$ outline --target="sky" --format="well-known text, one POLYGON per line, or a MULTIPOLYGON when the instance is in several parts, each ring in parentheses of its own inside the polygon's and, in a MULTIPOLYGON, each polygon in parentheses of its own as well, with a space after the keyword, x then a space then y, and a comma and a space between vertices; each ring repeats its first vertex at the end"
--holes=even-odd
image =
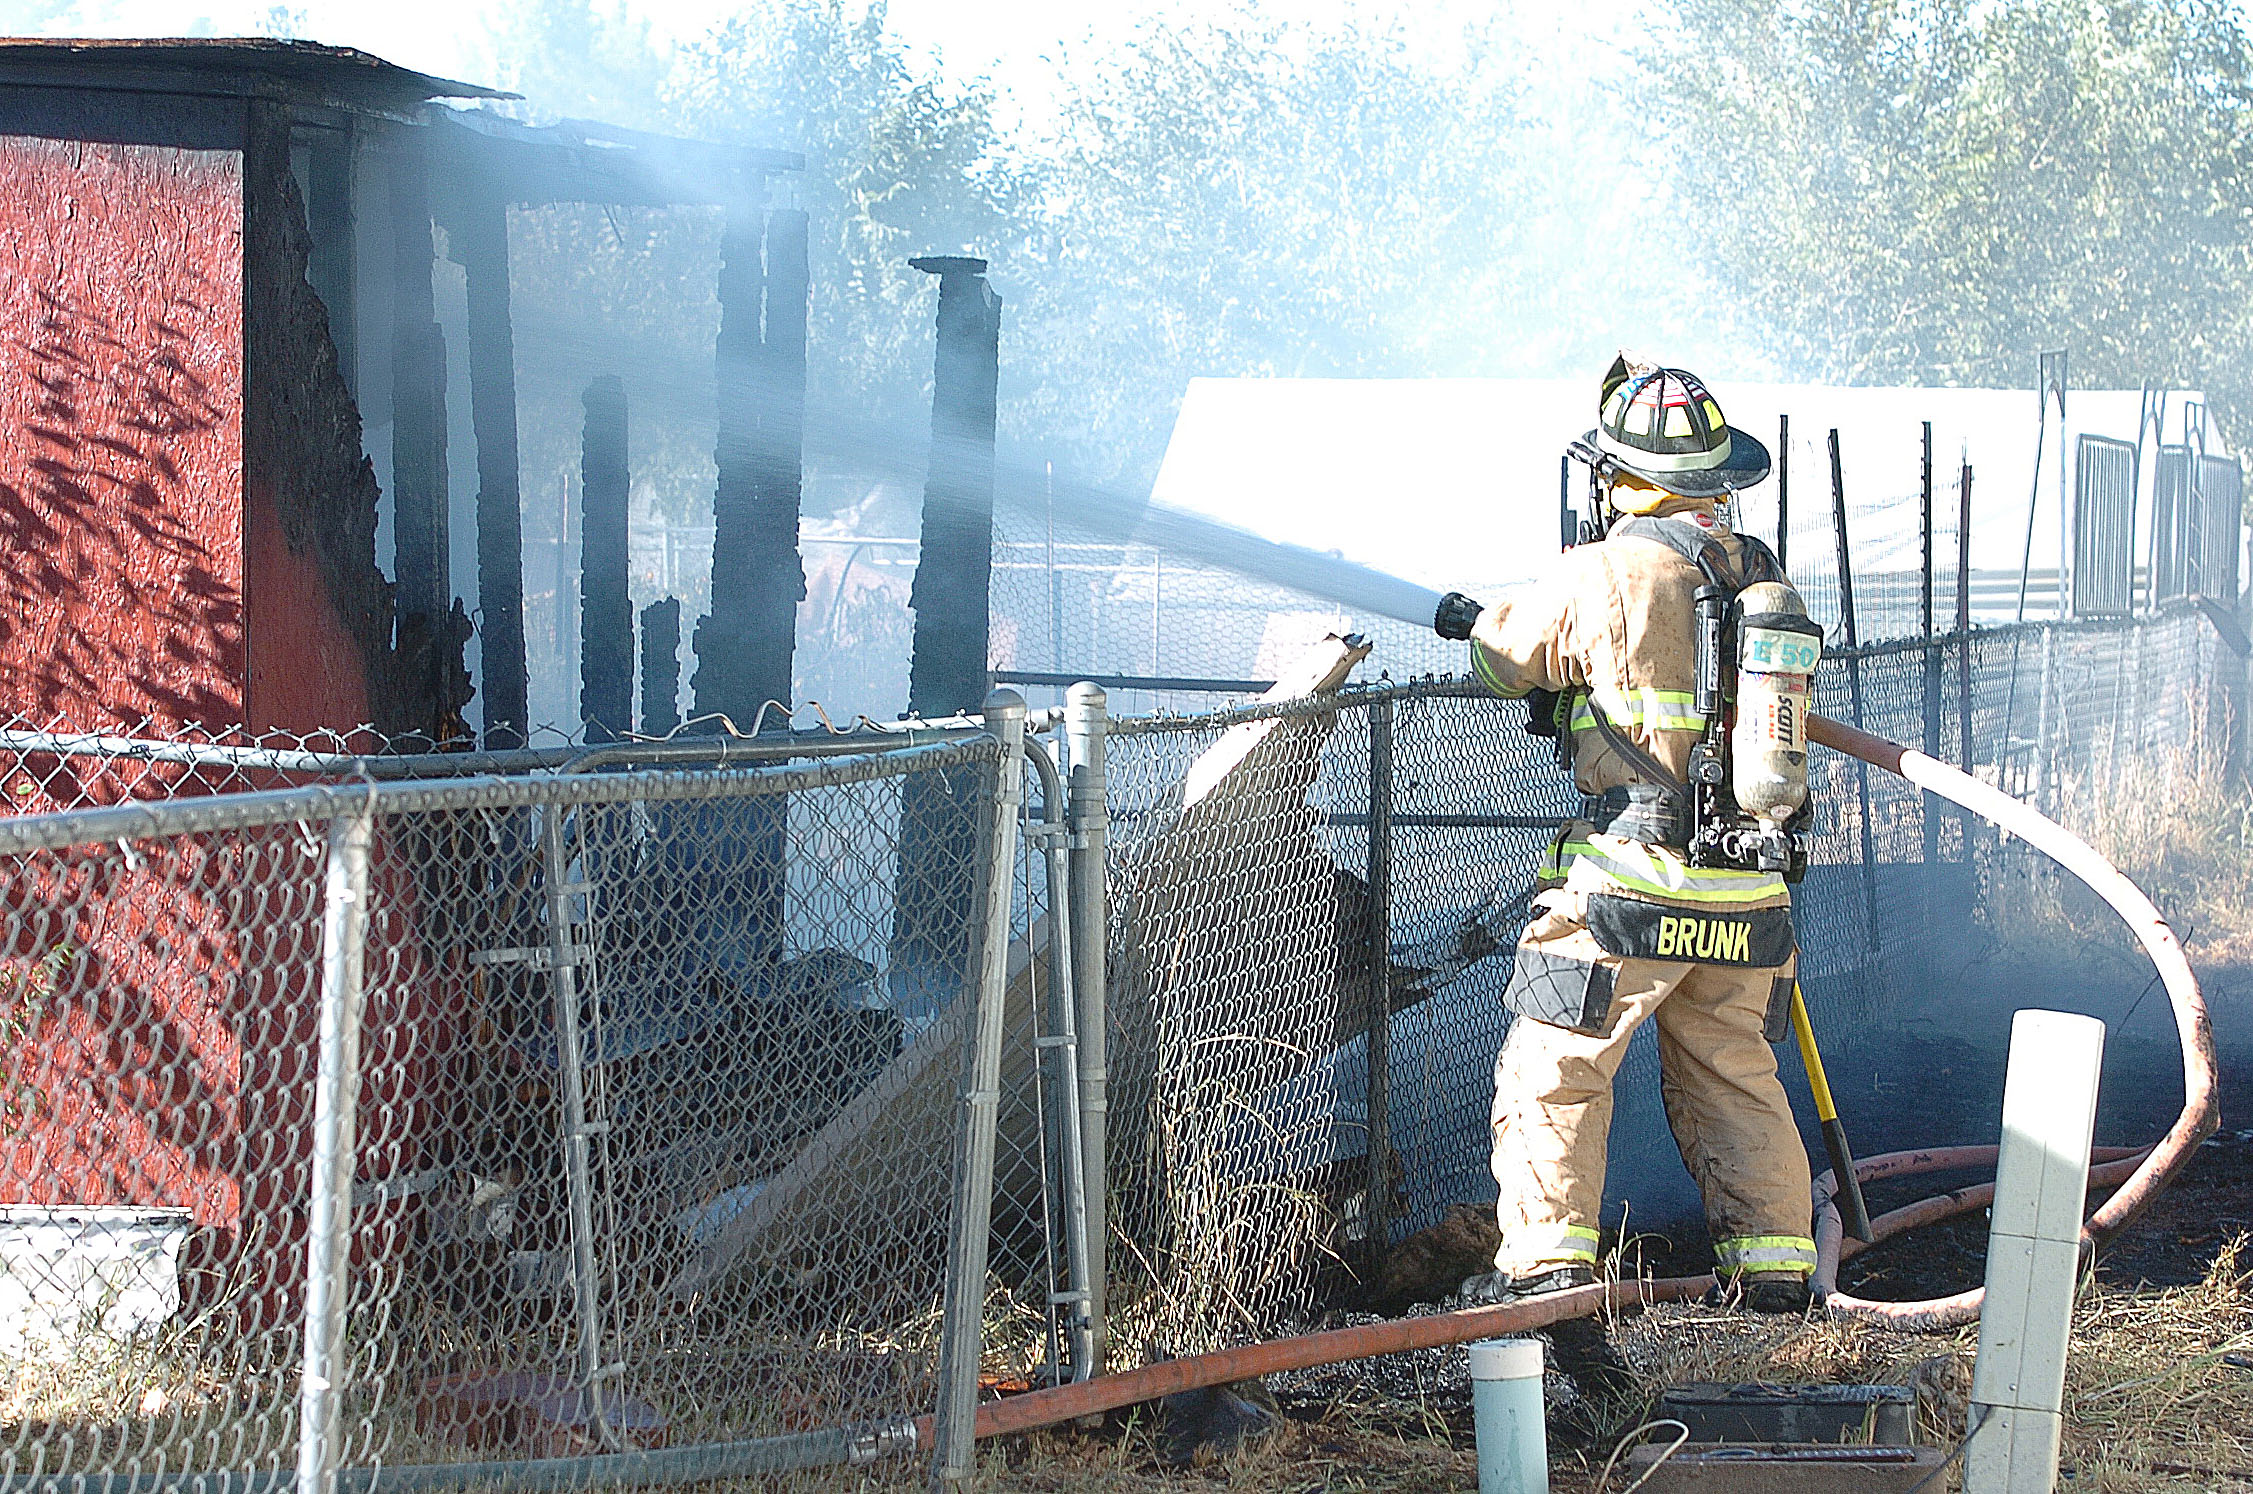
MULTIPOLYGON (((538 0, 454 0, 307 0, 278 6, 267 0, 0 0, 0 29, 15 35, 132 36, 294 33, 302 39, 360 48, 407 67, 464 81, 491 82, 497 75, 495 36, 505 30, 512 9, 538 0)), ((1199 0, 889 0, 890 27, 909 49, 956 79, 987 77, 1003 91, 1013 111, 1037 120, 1058 79, 1060 57, 1091 53, 1152 20, 1197 12, 1199 0)), ((1263 10, 1295 20, 1320 22, 1348 15, 1398 21, 1413 43, 1429 45, 1437 56, 1469 22, 1495 15, 1498 0, 1257 0, 1263 10)), ((1628 10, 1627 0, 1589 0, 1575 5, 1519 0, 1520 27, 1534 45, 1604 45, 1628 10)), ((724 0, 615 0, 616 9, 649 27, 655 40, 678 43, 696 38, 743 6, 724 0)))

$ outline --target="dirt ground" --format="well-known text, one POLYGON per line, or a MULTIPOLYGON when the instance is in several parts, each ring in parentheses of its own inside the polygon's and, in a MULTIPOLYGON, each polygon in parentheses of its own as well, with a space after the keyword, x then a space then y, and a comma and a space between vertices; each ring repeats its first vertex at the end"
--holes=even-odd
MULTIPOLYGON (((2112 1494, 2253 1488, 2253 1247, 2253 1131, 2224 1135, 2202 1149, 2183 1177, 2103 1262, 2076 1315, 2063 1488, 2112 1494)), ((1206 1491, 1210 1494, 1314 1494, 1475 1489, 1476 1465, 1460 1351, 1427 1351, 1271 1381, 1280 1427, 1253 1446, 1174 1467, 1154 1408, 1108 1419, 1103 1428, 1013 1439, 985 1449, 977 1490, 1068 1493, 1206 1491)), ((1566 1375, 1550 1374, 1552 1479, 1557 1494, 1596 1494, 1595 1470, 1666 1385, 1699 1379, 1816 1383, 1912 1383, 1925 1399, 1928 1441, 1947 1442, 1960 1427, 1976 1330, 1923 1338, 1824 1322, 1777 1321, 1688 1306, 1654 1310, 1615 1323, 1611 1335, 1635 1377, 1625 1395, 1589 1398, 1566 1375)), ((1952 1292, 1980 1282, 1984 1266, 1985 1217, 1976 1214, 1872 1250, 1844 1272, 1849 1290, 1895 1298, 1952 1292)), ((1913 1179, 1871 1201, 1879 1209, 1935 1189, 1936 1179, 1913 1179)), ((844 1488, 915 1488, 904 1467, 844 1488)), ((1652 1260, 1652 1270, 1695 1267, 1694 1251, 1680 1261, 1652 1260)))

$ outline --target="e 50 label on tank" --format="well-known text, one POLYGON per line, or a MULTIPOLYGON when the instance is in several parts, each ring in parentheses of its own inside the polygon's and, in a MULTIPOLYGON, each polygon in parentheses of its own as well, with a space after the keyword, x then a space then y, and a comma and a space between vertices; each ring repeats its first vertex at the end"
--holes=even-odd
POLYGON ((1816 670, 1821 654, 1821 640, 1806 633, 1766 628, 1747 628, 1741 640, 1739 662, 1741 668, 1764 672, 1811 674, 1816 670))

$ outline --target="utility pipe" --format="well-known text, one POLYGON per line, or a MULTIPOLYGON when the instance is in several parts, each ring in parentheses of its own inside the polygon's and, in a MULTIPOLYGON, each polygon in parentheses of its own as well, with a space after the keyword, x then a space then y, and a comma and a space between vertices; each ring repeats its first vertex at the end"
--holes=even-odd
MULTIPOLYGON (((2091 1171, 2091 1184, 2111 1180, 2117 1168, 2127 1168, 2119 1187, 2083 1226, 2083 1250, 2090 1253, 2106 1244, 2149 1205, 2218 1124, 2216 1059, 2211 1024, 2197 981, 2173 931, 2140 889, 2086 842, 2029 806, 1918 751, 1811 713, 1809 740, 1899 775, 1918 787, 1960 805, 2047 854, 2097 892, 2122 917, 2157 968, 2173 1009, 2184 1066, 2184 1104, 2175 1122, 2159 1143, 2131 1164, 2125 1159, 2091 1171)), ((1977 1317, 1983 1293, 1976 1290, 1946 1298, 1897 1303, 1871 1301, 1832 1291, 1825 1303, 1830 1315, 1919 1330, 1956 1326, 1977 1317)), ((1843 1248, 1835 1209, 1826 1203, 1818 1228, 1817 1283, 1834 1283, 1843 1248)), ((1873 1222, 1873 1234, 1884 1239, 1883 1223, 1908 1214, 1895 1230, 1975 1206, 1967 1189, 1940 1204, 1913 1205, 1873 1222)), ((1965 1159, 1953 1165, 1993 1164, 1995 1148, 1945 1149, 1965 1159)), ((1865 1181, 1892 1158, 1873 1158, 1856 1169, 1865 1181)), ((1933 1168, 1896 1164, 1892 1171, 1915 1172, 1933 1168)))

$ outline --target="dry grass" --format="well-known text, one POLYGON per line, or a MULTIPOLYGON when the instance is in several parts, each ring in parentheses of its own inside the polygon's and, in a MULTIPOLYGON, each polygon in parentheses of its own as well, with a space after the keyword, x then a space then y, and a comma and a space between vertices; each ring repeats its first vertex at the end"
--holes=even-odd
MULTIPOLYGON (((2074 1474, 2070 1487, 2105 1494, 2253 1489, 2253 1254, 2240 1241, 2229 1246, 2196 1285, 2162 1290, 2091 1289, 2077 1308, 2067 1389, 2066 1463, 2074 1474)), ((1189 1470, 1164 1467, 1152 1418, 1146 1411, 1122 1431, 1045 1433, 986 1444, 972 1492, 1042 1494, 1187 1494, 1394 1494, 1475 1487, 1476 1463, 1457 1408, 1369 1399, 1332 1406, 1314 1421, 1289 1420, 1270 1441, 1189 1470)), ((1847 1324, 1766 1319, 1675 1305, 1623 1318, 1613 1332, 1649 1397, 1669 1385, 1699 1380, 1829 1383, 1908 1383, 1921 1388, 1940 1412, 1929 1432, 1934 1441, 1952 1440, 1960 1431, 1976 1330, 1925 1338, 1847 1324)), ((796 1494, 898 1494, 926 1487, 927 1464, 913 1457, 866 1469, 826 1471, 722 1487, 744 1494, 784 1489, 796 1494)), ((1589 1459, 1579 1452, 1559 1452, 1553 1472, 1558 1494, 1590 1494, 1589 1459)), ((148 1388, 156 1363, 111 1379, 112 1392, 148 1388)), ((1613 1437, 1643 1415, 1647 1401, 1613 1407, 1613 1437)))
MULTIPOLYGON (((2240 1242, 2225 1249, 2203 1281, 2190 1287, 2137 1291, 2098 1287, 2086 1293, 2076 1309, 2067 1384, 2064 1462, 2075 1470, 2074 1489, 2123 1494, 2190 1488, 2253 1488, 2253 1284, 2240 1242)), ((1952 1442, 1961 1434, 1976 1328, 1948 1337, 1912 1336, 1853 1324, 1783 1322, 1668 1306, 1621 1324, 1621 1347, 1651 1390, 1695 1380, 1912 1384, 1942 1413, 1927 1428, 1932 1440, 1952 1442)))
POLYGON ((2163 908, 2196 956, 2220 963, 2253 962, 2253 806, 2217 746, 2194 739, 2171 750, 2112 751, 2101 743, 2090 751, 2087 766, 2059 774, 2056 816, 2109 858, 2163 908))
MULTIPOLYGON (((2076 1310, 2069 1369, 2064 1461, 2074 1489, 2111 1494, 2253 1489, 2253 1259, 2239 1243, 2224 1250, 2202 1282, 2165 1290, 2090 1289, 2076 1310)), ((1430 1407, 1369 1404, 1335 1408, 1313 1423, 1292 1423, 1269 1443, 1199 1469, 1162 1468, 1154 1436, 1138 1426, 1121 1435, 1044 1434, 984 1447, 975 1490, 1075 1494, 1207 1491, 1212 1494, 1316 1494, 1474 1488, 1477 1463, 1465 1437, 1460 1447, 1430 1407)), ((1977 1329, 1937 1337, 1899 1334, 1853 1324, 1767 1319, 1674 1305, 1620 1320, 1614 1335, 1651 1398, 1666 1386, 1695 1380, 1912 1384, 1937 1412, 1926 1432, 1935 1443, 1951 1443, 1961 1432, 1977 1329)), ((810 1485, 826 1494, 921 1487, 922 1466, 905 1464, 810 1485)), ((1558 1494, 1589 1494, 1593 1479, 1583 1454, 1560 1452, 1552 1473, 1558 1494)), ((1615 1406, 1611 1436, 1624 1432, 1647 1408, 1645 1402, 1615 1406)))

